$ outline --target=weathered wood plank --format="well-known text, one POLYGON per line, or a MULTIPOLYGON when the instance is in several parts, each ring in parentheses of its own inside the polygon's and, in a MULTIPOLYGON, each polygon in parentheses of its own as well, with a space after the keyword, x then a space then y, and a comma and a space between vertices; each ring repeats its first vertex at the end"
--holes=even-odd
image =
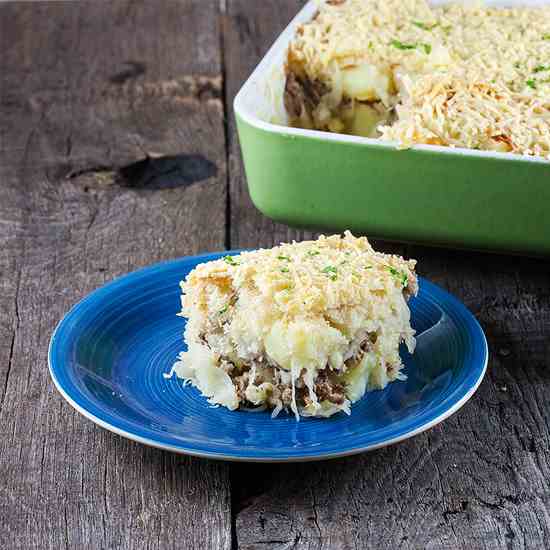
MULTIPOLYGON (((546 548, 550 546, 550 421, 550 262, 377 243, 381 249, 400 252, 420 260, 419 272, 450 290, 465 302, 479 318, 488 334, 491 353, 488 375, 474 399, 449 420, 429 432, 400 445, 361 456, 310 465, 234 466, 232 471, 236 520, 236 537, 240 549, 273 548, 277 549, 420 548, 446 549, 465 548, 546 548)), ((296 12, 302 2, 290 0, 271 5, 266 3, 249 4, 241 0, 228 0, 224 31, 228 99, 232 98, 270 43, 296 12)), ((274 224, 255 211, 248 197, 232 120, 229 135, 229 156, 232 246, 268 246, 281 240, 306 237, 311 235, 274 224)))
POLYGON ((176 456, 134 444, 93 426, 64 403, 49 380, 46 359, 48 341, 55 324, 76 300, 111 277, 160 259, 223 247, 225 235, 226 171, 217 3, 197 1, 135 2, 118 0, 114 2, 46 2, 1 4, 0 13, 2 24, 0 71, 0 408, 0 542, 1 548, 230 548, 231 528, 228 469, 225 465, 176 456), (117 181, 117 170, 149 155, 177 156, 159 164, 151 163, 142 188, 127 187, 144 175, 143 164, 127 173, 127 181, 117 181), (191 166, 179 154, 196 155, 191 166))

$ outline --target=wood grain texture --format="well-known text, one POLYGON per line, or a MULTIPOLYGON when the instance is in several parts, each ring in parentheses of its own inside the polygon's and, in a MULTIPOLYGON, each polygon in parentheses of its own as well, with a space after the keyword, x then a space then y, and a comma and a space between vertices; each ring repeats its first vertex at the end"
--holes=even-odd
POLYGON ((479 318, 488 335, 491 352, 488 374, 477 395, 459 413, 426 434, 391 448, 331 462, 302 465, 227 465, 172 455, 137 445, 95 427, 68 408, 49 382, 46 365, 47 343, 56 322, 81 296, 115 276, 160 259, 230 246, 265 246, 316 235, 273 223, 255 210, 248 197, 231 108, 233 96, 267 48, 303 3, 298 0, 268 2, 229 0, 216 1, 111 1, 0 3, 0 483, 0 548, 240 548, 244 549, 483 548, 537 549, 550 547, 550 262, 378 243, 378 247, 420 259, 420 272, 457 295, 479 318))
MULTIPOLYGON (((312 465, 233 466, 232 477, 236 540, 240 549, 361 549, 365 548, 440 549, 549 548, 550 540, 550 264, 543 261, 397 245, 377 242, 377 248, 420 259, 419 272, 456 294, 478 316, 488 334, 491 355, 488 374, 477 395, 459 413, 429 432, 397 446, 360 456, 312 465)), ((228 0, 224 31, 227 98, 231 99, 265 51, 303 3, 291 0, 276 3, 248 3, 243 0, 228 0)), ((233 122, 229 129, 229 158, 232 246, 269 246, 282 240, 314 236, 275 224, 255 211, 248 196, 233 122)))
MULTIPOLYGON (((117 275, 158 260, 224 247, 226 198, 226 168, 217 5, 213 2, 189 1, 139 2, 117 0, 113 2, 54 2, 0 4, 1 35, 0 86, 0 422, 0 548, 229 548, 231 543, 229 472, 225 464, 186 458, 142 447, 98 428, 73 411, 55 391, 47 373, 47 345, 56 322, 83 295, 117 275), (177 157, 183 153, 199 159, 192 179, 181 176, 182 164, 171 165, 172 188, 163 189, 145 182, 138 190, 119 178, 119 169, 151 157, 177 157)), ((152 180, 163 179, 161 164, 146 160, 160 171, 152 180)))

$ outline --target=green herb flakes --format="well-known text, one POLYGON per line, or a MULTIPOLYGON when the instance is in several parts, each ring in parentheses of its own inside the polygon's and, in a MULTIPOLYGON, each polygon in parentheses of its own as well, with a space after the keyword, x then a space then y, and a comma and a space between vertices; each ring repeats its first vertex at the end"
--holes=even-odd
POLYGON ((235 266, 239 265, 238 262, 236 262, 233 256, 228 256, 230 255, 226 256, 223 259, 226 263, 230 265, 235 266))
POLYGON ((431 31, 439 25, 440 24, 436 23, 429 25, 425 23, 417 21, 413 21, 413 25, 414 25, 419 28, 426 31, 431 31))
POLYGON ((389 43, 394 47, 401 50, 414 50, 420 48, 422 48, 427 55, 431 54, 432 48, 431 44, 424 43, 415 43, 407 44, 394 39, 389 43))
POLYGON ((284 267, 279 270, 283 273, 288 273, 289 271, 290 270, 286 267, 284 267))
POLYGON ((316 256, 320 254, 320 251, 316 250, 312 251, 308 251, 307 254, 312 257, 316 256))
POLYGON ((408 282, 408 278, 407 274, 396 269, 391 266, 387 266, 388 269, 392 276, 393 276, 398 280, 400 281, 403 287, 407 286, 408 282))
POLYGON ((287 256, 283 255, 278 255, 277 258, 279 260, 291 262, 291 258, 287 256))
POLYGON ((396 48, 402 50, 413 50, 417 48, 417 44, 407 44, 395 39, 390 42, 390 46, 391 45, 396 48))
POLYGON ((537 87, 536 81, 532 79, 528 80, 527 79, 526 84, 527 86, 533 89, 536 89, 537 87))
POLYGON ((542 65, 538 65, 538 66, 534 68, 534 73, 537 73, 546 71, 550 71, 550 65, 548 66, 542 65))
POLYGON ((333 281, 337 280, 337 276, 338 272, 336 267, 332 266, 328 265, 330 266, 327 266, 321 270, 323 273, 327 274, 329 278, 333 281))
POLYGON ((229 307, 229 305, 224 306, 222 309, 220 309, 218 313, 221 315, 227 312, 229 307))

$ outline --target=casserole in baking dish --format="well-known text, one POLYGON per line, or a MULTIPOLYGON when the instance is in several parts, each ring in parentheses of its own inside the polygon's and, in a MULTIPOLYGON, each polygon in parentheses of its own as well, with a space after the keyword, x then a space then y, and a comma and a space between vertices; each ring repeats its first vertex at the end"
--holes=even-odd
MULTIPOLYGON (((426 127, 411 128, 419 113, 400 113, 398 122, 389 120, 388 114, 395 105, 396 90, 382 78, 372 79, 373 89, 357 101, 355 116, 349 123, 341 115, 343 106, 349 106, 349 99, 334 101, 335 110, 327 112, 326 105, 303 105, 289 100, 289 80, 307 68, 307 63, 299 59, 296 31, 315 17, 317 6, 315 2, 308 4, 282 34, 235 98, 235 110, 250 193, 256 206, 268 216, 291 225, 337 229, 350 228, 383 238, 446 245, 539 254, 550 253, 550 222, 546 213, 550 200, 550 165, 547 158, 545 125, 550 114, 545 111, 545 97, 544 64, 515 70, 516 85, 524 87, 518 94, 537 101, 538 133, 533 147, 511 148, 508 134, 489 134, 486 142, 466 139, 454 130, 448 134, 456 140, 446 139, 405 139, 407 135, 420 136, 426 127), (387 118, 373 121, 371 109, 376 109, 387 118), (523 77, 523 70, 534 72, 534 78, 523 77), (444 143, 452 146, 428 145, 423 143, 444 143), (461 148, 462 144, 486 150, 461 148), (525 152, 521 155, 502 151, 525 152)), ((411 37, 402 35, 400 23, 394 30, 384 27, 393 36, 382 42, 417 67, 436 54, 444 56, 445 39, 439 36, 453 33, 444 22, 413 14, 410 18, 411 37), (444 32, 432 25, 445 26, 444 32)), ((324 96, 329 88, 320 76, 316 95, 324 96)), ((506 125, 516 144, 514 131, 521 132, 520 122, 506 125)), ((352 91, 356 81, 345 77, 339 81, 352 91)), ((513 5, 541 6, 544 2, 507 2, 513 5)), ((411 1, 403 3, 404 9, 420 3, 411 1)), ((528 129, 531 119, 527 115, 522 122, 528 129)), ((370 48, 384 52, 376 42, 370 48)), ((430 76, 435 71, 420 68, 430 76)))

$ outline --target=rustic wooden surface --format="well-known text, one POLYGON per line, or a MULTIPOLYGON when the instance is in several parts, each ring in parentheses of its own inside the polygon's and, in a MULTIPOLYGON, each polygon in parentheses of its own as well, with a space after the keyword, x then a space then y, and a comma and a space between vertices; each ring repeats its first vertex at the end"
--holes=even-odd
POLYGON ((460 412, 433 430, 394 447, 346 459, 306 465, 232 465, 178 456, 137 445, 96 427, 67 406, 51 385, 46 369, 47 342, 56 323, 76 300, 112 277, 157 260, 226 247, 267 246, 283 240, 313 236, 271 222, 256 211, 248 199, 231 110, 232 97, 260 57, 303 2, 297 0, 145 1, 115 0, 111 2, 0 2, 0 548, 157 548, 238 549, 486 548, 535 549, 550 548, 550 262, 380 243, 378 247, 420 258, 420 272, 457 295, 478 317, 488 335, 491 353, 488 374, 478 393, 460 412))

